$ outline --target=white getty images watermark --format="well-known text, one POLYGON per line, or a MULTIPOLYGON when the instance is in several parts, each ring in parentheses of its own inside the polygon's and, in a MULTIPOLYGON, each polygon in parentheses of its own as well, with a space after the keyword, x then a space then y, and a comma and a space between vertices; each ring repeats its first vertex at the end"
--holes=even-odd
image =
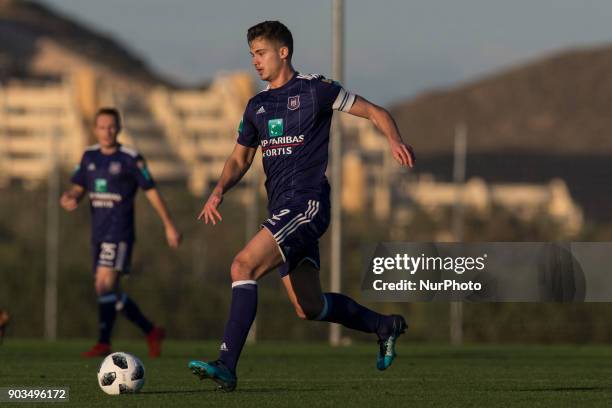
POLYGON ((481 271, 485 268, 485 262, 487 254, 477 257, 456 257, 426 256, 422 253, 419 257, 414 257, 407 254, 397 254, 393 257, 374 257, 372 272, 375 274, 381 274, 388 270, 402 270, 408 272, 412 275, 419 271, 428 271, 439 270, 452 271, 458 274, 462 274, 466 271, 476 270, 481 271))
POLYGON ((609 272, 612 261, 612 242, 381 242, 364 246, 361 290, 365 301, 415 302, 447 302, 451 301, 488 302, 612 302, 612 276, 609 272))
MULTIPOLYGON (((441 271, 451 271, 458 275, 462 275, 467 271, 481 271, 485 269, 486 254, 477 257, 427 256, 423 254, 417 257, 406 254, 397 254, 391 257, 373 257, 372 262, 372 273, 380 275, 387 271, 404 271, 412 275, 418 272, 441 271)), ((402 279, 398 281, 386 282, 381 279, 377 279, 372 282, 372 288, 377 291, 479 291, 483 288, 481 283, 471 281, 461 282, 451 279, 437 280, 421 279, 417 281, 402 279)))

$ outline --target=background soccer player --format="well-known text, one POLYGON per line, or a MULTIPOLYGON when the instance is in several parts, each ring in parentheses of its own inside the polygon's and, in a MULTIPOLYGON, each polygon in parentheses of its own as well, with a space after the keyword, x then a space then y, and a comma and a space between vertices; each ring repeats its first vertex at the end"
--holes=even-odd
POLYGON ((199 215, 205 222, 214 224, 222 219, 218 209, 226 192, 241 179, 250 167, 258 147, 262 149, 270 218, 263 223, 263 227, 234 259, 231 266, 232 301, 218 360, 212 362, 192 361, 188 367, 201 378, 211 378, 228 392, 236 387, 236 364, 256 313, 257 303, 257 279, 278 266, 286 290, 298 316, 305 319, 334 322, 359 331, 377 334, 380 346, 377 357, 377 367, 381 370, 388 368, 395 357, 395 342, 407 326, 402 316, 383 316, 338 293, 322 293, 319 278, 319 259, 318 240, 327 229, 330 219, 330 187, 325 176, 328 158, 329 133, 333 110, 338 110, 369 119, 387 138, 393 157, 403 166, 413 167, 414 158, 411 148, 403 142, 394 121, 387 111, 343 89, 341 85, 318 75, 305 75, 296 72, 292 66, 293 40, 290 31, 279 21, 267 21, 250 28, 247 35, 253 64, 260 78, 269 84, 267 89, 254 96, 248 103, 239 127, 237 144, 225 165, 218 183, 199 215))
POLYGON ((150 357, 160 356, 161 342, 165 335, 164 330, 156 326, 147 319, 133 300, 120 290, 120 275, 129 273, 130 259, 135 236, 134 229, 134 200, 139 186, 143 189, 148 199, 159 215, 164 224, 167 242, 170 247, 175 248, 179 245, 181 238, 146 166, 144 158, 137 152, 118 143, 117 137, 121 129, 121 122, 119 112, 111 107, 98 110, 94 120, 94 131, 98 144, 91 146, 84 152, 80 164, 71 179, 73 186, 61 196, 60 203, 65 210, 72 211, 76 209, 85 192, 89 195, 92 222, 91 235, 93 250, 93 265, 95 272, 95 289, 98 296, 99 312, 99 339, 92 349, 82 354, 86 357, 103 356, 111 353, 110 338, 117 311, 121 311, 132 322, 142 329, 147 336, 150 357))

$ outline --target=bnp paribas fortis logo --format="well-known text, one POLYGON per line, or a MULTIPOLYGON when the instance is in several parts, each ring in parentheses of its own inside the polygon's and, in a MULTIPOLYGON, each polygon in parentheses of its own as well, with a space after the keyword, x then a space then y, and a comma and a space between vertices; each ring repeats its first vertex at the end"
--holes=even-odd
POLYGON ((268 122, 268 129, 269 137, 276 137, 283 136, 284 130, 283 119, 270 119, 268 122))
POLYGON ((95 187, 95 192, 103 193, 107 192, 108 188, 107 187, 107 180, 105 179, 95 179, 95 184, 94 189, 95 187))

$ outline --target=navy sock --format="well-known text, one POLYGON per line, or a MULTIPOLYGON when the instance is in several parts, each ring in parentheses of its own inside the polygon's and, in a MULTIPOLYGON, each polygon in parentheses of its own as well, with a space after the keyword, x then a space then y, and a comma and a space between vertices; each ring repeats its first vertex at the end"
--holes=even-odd
POLYGON ((338 323, 346 327, 363 332, 370 333, 376 333, 380 338, 386 337, 392 325, 393 320, 391 316, 382 315, 367 308, 359 304, 352 299, 342 294, 336 293, 324 293, 324 299, 325 305, 322 313, 316 320, 338 323))
POLYGON ((99 319, 99 336, 98 343, 110 343, 110 339, 116 316, 116 311, 115 307, 116 297, 115 293, 109 292, 98 297, 99 319))
POLYGON ((235 373, 238 360, 252 324, 255 318, 257 307, 257 286, 256 281, 250 280, 237 281, 232 284, 232 296, 229 319, 226 324, 223 339, 220 350, 219 358, 224 364, 228 368, 235 373))
POLYGON ((122 311, 125 317, 141 329, 145 334, 149 334, 153 330, 153 325, 143 314, 140 309, 135 302, 130 299, 124 292, 121 297, 122 311))

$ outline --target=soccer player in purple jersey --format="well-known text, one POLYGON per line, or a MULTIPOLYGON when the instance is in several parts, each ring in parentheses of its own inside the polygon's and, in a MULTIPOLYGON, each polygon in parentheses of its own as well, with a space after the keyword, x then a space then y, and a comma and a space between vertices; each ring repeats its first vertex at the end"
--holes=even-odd
POLYGON ((401 166, 412 167, 415 159, 411 147, 404 143, 393 119, 386 110, 346 90, 338 83, 318 75, 307 75, 296 72, 292 65, 293 40, 290 31, 279 21, 266 21, 249 28, 247 37, 253 64, 260 78, 268 83, 268 88, 254 96, 248 103, 238 130, 237 142, 223 169, 219 182, 204 205, 198 218, 214 225, 223 219, 218 209, 226 192, 240 180, 249 169, 257 149, 261 147, 266 178, 269 218, 262 224, 262 228, 235 257, 231 266, 232 300, 218 359, 211 362, 191 361, 188 366, 199 378, 212 378, 225 392, 234 390, 237 382, 236 371, 237 362, 256 313, 257 303, 257 280, 278 266, 285 288, 298 316, 304 319, 339 323, 349 328, 375 334, 378 338, 377 369, 384 370, 390 366, 395 356, 395 343, 407 326, 403 316, 379 314, 338 293, 322 293, 319 277, 319 257, 318 240, 327 229, 330 219, 330 187, 325 175, 328 159, 329 133, 333 110, 338 110, 369 119, 386 136, 392 155, 401 166))
POLYGON ((148 199, 164 223, 167 242, 170 247, 177 248, 181 242, 181 237, 147 168, 144 158, 137 152, 118 143, 117 138, 121 128, 120 113, 114 108, 102 108, 97 113, 94 120, 94 131, 98 144, 89 147, 84 153, 80 163, 71 179, 72 187, 61 196, 60 203, 65 210, 72 211, 76 209, 81 198, 87 193, 89 198, 92 223, 91 234, 93 265, 95 276, 95 289, 98 296, 99 320, 99 339, 92 349, 81 354, 85 357, 105 356, 111 352, 110 338, 117 311, 121 311, 126 317, 146 334, 150 357, 159 357, 161 350, 161 343, 165 335, 165 329, 156 326, 145 317, 135 302, 120 290, 120 276, 129 274, 130 258, 135 237, 134 228, 134 199, 139 187, 144 190, 148 199))

